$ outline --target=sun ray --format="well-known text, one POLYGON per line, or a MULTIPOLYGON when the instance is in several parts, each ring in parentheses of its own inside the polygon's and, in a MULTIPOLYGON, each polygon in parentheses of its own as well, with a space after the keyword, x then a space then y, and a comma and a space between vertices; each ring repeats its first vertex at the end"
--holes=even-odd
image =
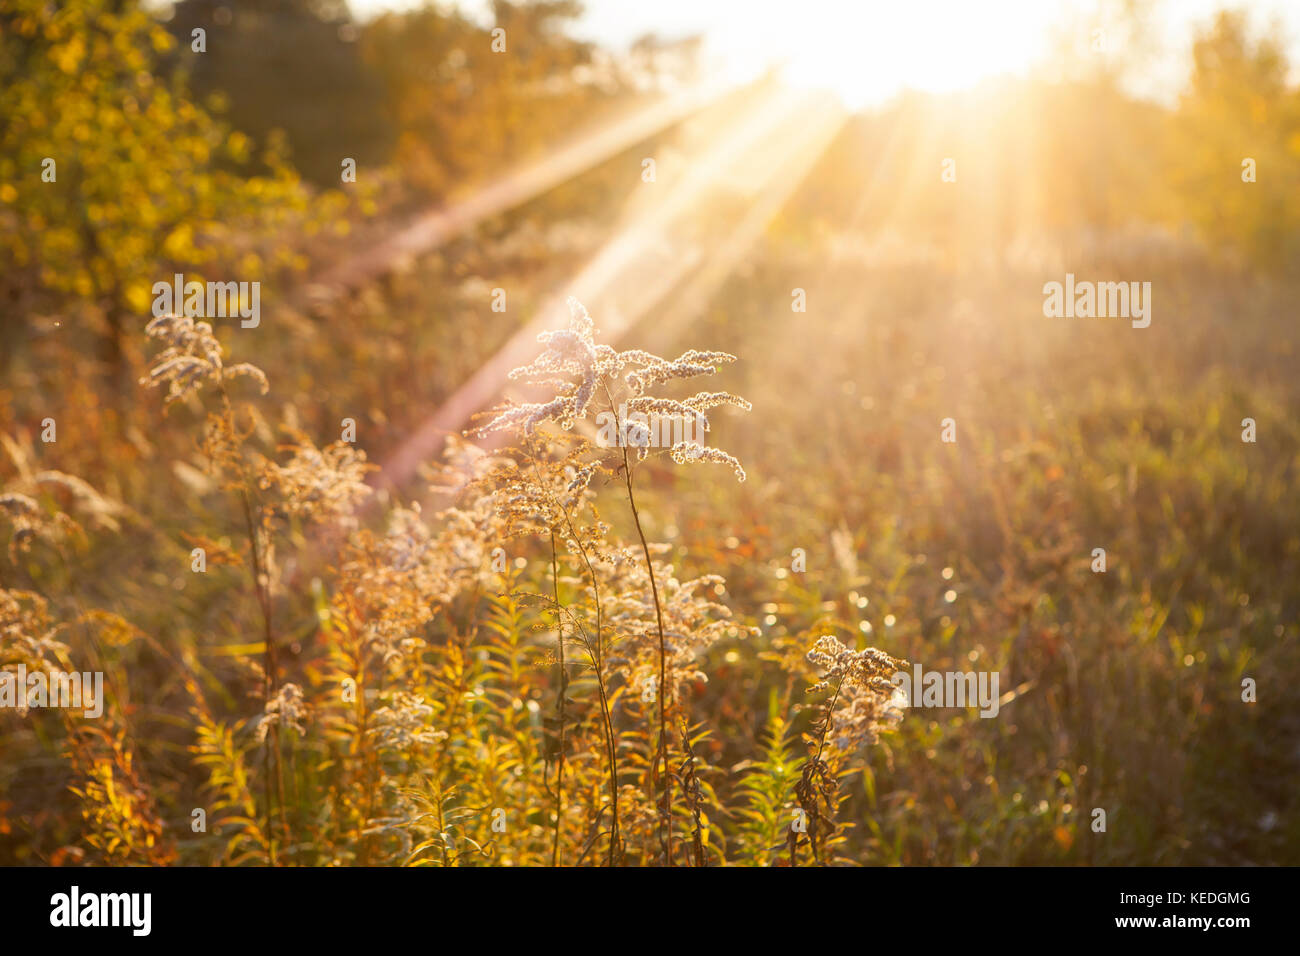
POLYGON ((408 226, 376 245, 331 267, 306 287, 302 303, 318 307, 379 277, 399 263, 430 252, 482 220, 522 204, 578 176, 632 146, 676 125, 717 100, 726 88, 714 83, 695 86, 650 104, 577 137, 534 162, 523 165, 448 206, 431 209, 408 226))
POLYGON ((384 463, 377 481, 398 487, 415 474, 419 464, 438 452, 448 434, 464 428, 473 414, 488 407, 501 392, 506 371, 526 362, 536 350, 536 334, 561 321, 567 296, 577 296, 597 315, 604 340, 611 344, 661 303, 672 288, 705 258, 699 250, 692 252, 670 241, 671 232, 694 217, 702 203, 732 179, 741 163, 759 167, 747 173, 765 184, 789 157, 788 151, 763 151, 756 148, 778 135, 797 142, 789 133, 807 119, 808 94, 768 86, 714 136, 698 156, 682 158, 680 178, 654 202, 639 202, 634 192, 624 224, 566 287, 550 298, 537 314, 441 404, 384 463))

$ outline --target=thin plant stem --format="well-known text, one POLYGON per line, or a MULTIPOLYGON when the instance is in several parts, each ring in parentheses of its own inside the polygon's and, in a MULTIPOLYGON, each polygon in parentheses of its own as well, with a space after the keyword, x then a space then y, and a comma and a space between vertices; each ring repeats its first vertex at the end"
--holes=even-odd
MULTIPOLYGON (((822 753, 831 728, 834 710, 844 682, 845 677, 841 676, 829 701, 821 726, 817 751, 812 762, 812 772, 816 774, 820 765, 822 753)), ((813 831, 809 835, 810 848, 815 864, 820 864, 817 841, 818 836, 817 832, 818 824, 815 817, 812 821, 813 831)), ((791 866, 796 865, 795 850, 792 845, 791 852, 791 866)), ((814 801, 814 810, 818 813, 815 802, 817 798, 814 792, 812 797, 814 801)))
MULTIPOLYGON (((278 671, 269 590, 269 570, 265 568, 262 559, 262 547, 250 492, 250 480, 242 458, 238 458, 240 499, 251 553, 254 589, 262 616, 264 640, 264 707, 275 694, 278 671)), ((290 834, 284 806, 284 789, 281 762, 279 725, 271 726, 271 745, 266 749, 264 759, 264 796, 266 808, 269 865, 276 866, 275 844, 272 825, 272 809, 276 802, 273 796, 273 785, 279 797, 278 809, 283 841, 288 842, 290 834)), ((233 441, 237 433, 232 403, 223 381, 220 385, 220 394, 227 428, 233 441)))
MULTIPOLYGON (((612 816, 608 854, 608 865, 614 866, 618 857, 621 836, 619 813, 617 771, 617 741, 614 731, 611 710, 605 684, 603 665, 603 607, 597 575, 589 555, 567 507, 552 496, 552 502, 563 517, 571 539, 577 548, 591 582, 596 609, 596 632, 594 646, 589 642, 585 642, 595 673, 609 765, 609 785, 612 816)), ((534 459, 533 464, 539 487, 546 488, 534 459)))
POLYGON ((564 632, 561 613, 559 607, 558 561, 554 527, 550 534, 554 599, 557 607, 556 619, 559 673, 557 709, 558 713, 558 744, 556 794, 556 819, 552 853, 552 866, 559 866, 559 853, 563 808, 563 792, 565 761, 565 696, 567 676, 564 653, 564 632))
POLYGON ((617 773, 617 741, 614 734, 610 705, 604 682, 602 637, 603 623, 603 610, 597 577, 589 556, 576 531, 566 510, 566 519, 585 566, 592 581, 593 593, 597 609, 597 622, 594 648, 588 643, 588 655, 594 655, 593 665, 597 679, 598 694, 604 726, 610 769, 609 776, 610 799, 612 814, 608 860, 610 866, 615 865, 620 837, 617 773))
POLYGON ((672 786, 668 762, 667 711, 669 704, 669 690, 666 677, 666 645, 661 604, 651 557, 635 500, 632 475, 632 466, 626 441, 623 440, 623 424, 619 420, 613 397, 605 385, 605 393, 615 419, 616 433, 622 451, 624 476, 631 511, 642 547, 656 614, 659 671, 657 691, 659 733, 657 759, 660 783, 663 789, 660 807, 659 838, 666 866, 672 866, 672 786))

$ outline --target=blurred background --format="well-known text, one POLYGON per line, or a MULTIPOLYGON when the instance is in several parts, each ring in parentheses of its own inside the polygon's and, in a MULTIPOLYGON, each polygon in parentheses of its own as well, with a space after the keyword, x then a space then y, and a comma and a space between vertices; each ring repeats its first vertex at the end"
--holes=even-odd
MULTIPOLYGON (((79 475, 123 508, 112 534, 88 534, 66 562, 0 557, 0 583, 111 609, 172 648, 190 648, 218 683, 249 623, 222 601, 222 583, 179 576, 199 520, 226 521, 189 432, 135 383, 146 372, 153 283, 172 278, 261 282, 260 328, 213 322, 233 361, 256 361, 273 383, 258 407, 325 443, 350 416, 386 495, 420 496, 419 466, 493 400, 514 357, 578 295, 609 342, 625 347, 725 349, 741 357, 724 386, 753 400, 753 414, 719 422, 716 440, 744 462, 750 481, 651 468, 647 534, 674 544, 689 572, 726 574, 729 606, 763 636, 717 649, 695 708, 718 728, 708 758, 725 767, 750 751, 781 679, 768 665, 787 639, 827 620, 930 670, 998 670, 1008 701, 995 721, 963 711, 914 711, 877 749, 852 795, 853 854, 868 863, 1300 863, 1300 623, 1300 389, 1296 377, 1300 234, 1300 6, 1286 2, 906 3, 497 2, 0 0, 0 488, 42 468, 79 475), (1151 323, 1043 317, 1043 285, 1069 273, 1085 280, 1151 282, 1151 323), (1108 833, 1089 831, 1091 808, 1108 808, 1108 833), (809 573, 788 573, 792 548, 809 553, 809 573), (956 445, 938 441, 946 417, 958 422, 956 445), (1241 703, 1245 677, 1258 681, 1258 704, 1241 703), (1107 549, 1107 574, 1090 570, 1095 547, 1107 549), (42 420, 53 417, 59 441, 41 442, 42 420), (1257 422, 1258 441, 1242 442, 1244 418, 1257 422)), ((50 862, 79 828, 65 776, 33 727, 0 716, 0 861, 50 862)), ((163 804, 185 792, 184 729, 162 657, 130 645, 137 761, 163 804)), ((312 633, 311 567, 287 568, 283 613, 312 633)))

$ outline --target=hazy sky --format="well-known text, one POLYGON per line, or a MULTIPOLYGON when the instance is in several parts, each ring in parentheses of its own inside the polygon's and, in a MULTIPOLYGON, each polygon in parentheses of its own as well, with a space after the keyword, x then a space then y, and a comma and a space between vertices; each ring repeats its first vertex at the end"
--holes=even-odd
MULTIPOLYGON (((1091 0, 776 0, 586 0, 586 10, 575 32, 617 48, 650 31, 667 38, 703 33, 707 60, 732 79, 751 75, 773 61, 785 61, 792 80, 835 89, 853 106, 880 102, 905 87, 945 91, 965 87, 988 75, 1019 72, 1046 55, 1053 34, 1062 31, 1086 44, 1094 28, 1105 28, 1091 0)), ((1294 65, 1300 65, 1300 0, 1251 0, 1225 4, 1223 0, 1157 0, 1153 35, 1123 49, 1148 76, 1146 93, 1166 97, 1176 92, 1183 78, 1192 31, 1225 5, 1248 9, 1254 26, 1263 29, 1277 23, 1294 65)), ((362 18, 383 9, 417 6, 407 0, 352 0, 352 9, 362 18)), ((490 8, 486 0, 465 0, 455 5, 481 16, 490 8)))

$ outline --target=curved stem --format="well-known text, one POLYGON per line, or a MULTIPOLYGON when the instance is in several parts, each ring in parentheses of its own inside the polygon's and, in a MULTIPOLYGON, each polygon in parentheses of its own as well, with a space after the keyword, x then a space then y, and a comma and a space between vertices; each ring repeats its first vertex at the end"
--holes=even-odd
POLYGON ((630 507, 643 550, 656 614, 659 674, 658 683, 658 711, 659 735, 657 756, 660 769, 660 779, 663 789, 660 810, 660 840, 666 865, 672 866, 672 783, 669 775, 666 725, 669 691, 666 675, 666 643, 663 624, 662 609, 647 540, 642 527, 635 501, 632 478, 632 470, 626 443, 622 443, 624 474, 630 507))

